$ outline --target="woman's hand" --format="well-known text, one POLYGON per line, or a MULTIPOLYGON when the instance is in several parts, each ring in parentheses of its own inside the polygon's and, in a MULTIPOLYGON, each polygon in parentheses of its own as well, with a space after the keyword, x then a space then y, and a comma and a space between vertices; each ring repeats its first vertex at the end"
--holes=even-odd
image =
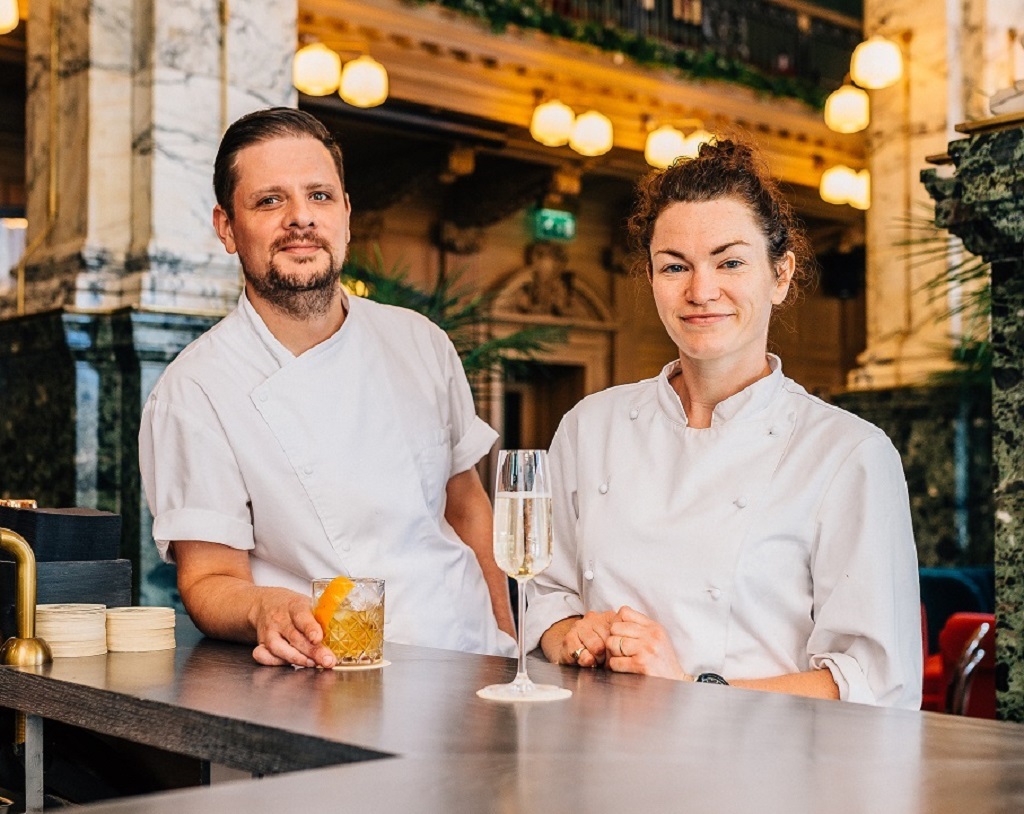
POLYGON ((541 640, 541 645, 549 661, 560 664, 575 665, 582 667, 593 667, 606 663, 605 642, 609 634, 610 624, 616 615, 614 611, 596 612, 590 611, 582 617, 571 617, 554 624, 546 631, 541 640))
POLYGON ((664 627, 649 617, 627 606, 623 606, 612 618, 604 644, 608 668, 617 672, 627 672, 683 680, 692 680, 691 676, 685 673, 679 662, 670 639, 664 627))

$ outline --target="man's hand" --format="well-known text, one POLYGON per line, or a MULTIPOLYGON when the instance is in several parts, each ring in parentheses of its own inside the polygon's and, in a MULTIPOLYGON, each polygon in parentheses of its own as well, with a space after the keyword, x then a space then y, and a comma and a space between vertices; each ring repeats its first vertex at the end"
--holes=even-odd
POLYGON ((322 644, 323 631, 311 612, 309 599, 302 595, 286 589, 272 588, 255 588, 258 593, 249 622, 256 631, 257 645, 253 652, 253 657, 258 663, 271 666, 290 664, 310 667, 317 666, 332 668, 336 663, 336 658, 330 650, 322 644))
POLYGON ((242 642, 256 642, 253 657, 259 664, 334 667, 337 658, 322 643, 323 633, 312 614, 309 597, 284 588, 254 586, 247 553, 221 544, 199 541, 174 541, 173 548, 178 567, 178 585, 185 607, 199 629, 210 637, 242 642))

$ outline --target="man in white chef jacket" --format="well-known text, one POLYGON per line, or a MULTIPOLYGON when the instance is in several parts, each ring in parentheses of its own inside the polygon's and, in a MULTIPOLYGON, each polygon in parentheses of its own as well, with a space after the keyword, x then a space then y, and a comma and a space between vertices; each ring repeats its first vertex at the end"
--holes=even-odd
POLYGON ((236 310, 180 353, 157 383, 144 409, 140 434, 140 462, 144 487, 154 519, 153 534, 162 557, 178 564, 178 585, 188 613, 207 636, 254 643, 258 663, 332 667, 335 662, 310 609, 310 579, 340 574, 386 579, 385 639, 391 641, 483 653, 514 655, 515 641, 506 579, 491 554, 492 512, 474 465, 492 446, 497 434, 477 416, 459 359, 446 334, 417 313, 346 295, 338 279, 348 244, 350 211, 339 148, 316 118, 294 109, 275 108, 242 116, 225 134, 215 163, 213 224, 227 251, 239 257, 246 282, 236 310))

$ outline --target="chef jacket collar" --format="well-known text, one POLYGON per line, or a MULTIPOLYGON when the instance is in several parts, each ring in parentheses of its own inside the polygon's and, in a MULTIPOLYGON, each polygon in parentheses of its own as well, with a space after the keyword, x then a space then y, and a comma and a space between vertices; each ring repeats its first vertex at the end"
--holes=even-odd
MULTIPOLYGON (((715 407, 712 417, 712 426, 731 421, 743 420, 756 417, 760 413, 771 403, 783 384, 782 361, 776 354, 767 353, 767 357, 770 373, 732 396, 722 401, 715 407)), ((678 395, 669 380, 679 372, 680 361, 676 359, 665 366, 659 375, 657 391, 659 404, 669 417, 684 424, 688 423, 685 411, 678 395)))
MULTIPOLYGON (((248 299, 244 287, 238 300, 238 310, 243 319, 253 331, 266 349, 274 359, 279 367, 283 367, 295 359, 294 354, 279 341, 266 325, 262 318, 248 299)), ((348 320, 346 319, 341 328, 331 337, 308 351, 309 353, 328 348, 340 340, 348 320)), ((351 312, 351 302, 356 297, 352 297, 342 288, 342 304, 347 317, 351 312)))

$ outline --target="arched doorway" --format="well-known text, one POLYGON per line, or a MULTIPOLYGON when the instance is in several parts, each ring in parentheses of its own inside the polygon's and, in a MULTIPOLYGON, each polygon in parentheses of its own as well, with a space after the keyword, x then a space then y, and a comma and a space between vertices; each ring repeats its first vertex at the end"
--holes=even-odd
POLYGON ((493 376, 481 411, 501 435, 499 446, 506 448, 547 448, 563 415, 584 396, 608 387, 611 382, 613 338, 617 327, 605 302, 578 274, 568 268, 566 253, 559 244, 534 242, 525 249, 525 265, 512 270, 498 280, 493 304, 491 329, 494 335, 502 335, 530 326, 550 326, 565 329, 567 340, 534 359, 512 366, 503 374, 493 376))

